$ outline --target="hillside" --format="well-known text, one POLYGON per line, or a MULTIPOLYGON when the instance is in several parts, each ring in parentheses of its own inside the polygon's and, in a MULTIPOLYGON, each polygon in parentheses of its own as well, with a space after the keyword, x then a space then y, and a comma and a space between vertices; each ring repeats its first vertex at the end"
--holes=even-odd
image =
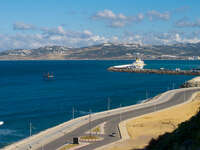
POLYGON ((177 129, 171 133, 167 133, 163 135, 160 136, 157 140, 153 139, 152 139, 150 143, 145 149, 146 150, 199 150, 200 148, 200 110, 197 114, 188 121, 181 123, 177 129))
POLYGON ((196 59, 198 55, 199 57, 200 55, 200 43, 187 43, 183 44, 165 45, 150 45, 128 44, 118 44, 104 43, 106 44, 102 44, 91 46, 79 48, 70 48, 63 46, 50 46, 42 47, 35 49, 21 49, 9 50, 1 52, 0 53, 0 58, 1 60, 10 59, 31 59, 35 60, 40 59, 133 59, 139 55, 144 59, 196 59))

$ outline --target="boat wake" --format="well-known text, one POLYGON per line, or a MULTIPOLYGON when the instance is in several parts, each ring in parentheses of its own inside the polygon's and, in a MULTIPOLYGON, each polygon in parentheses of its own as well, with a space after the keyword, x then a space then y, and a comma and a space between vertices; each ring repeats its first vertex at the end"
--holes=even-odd
POLYGON ((4 122, 2 121, 0 121, 0 126, 4 124, 4 122))

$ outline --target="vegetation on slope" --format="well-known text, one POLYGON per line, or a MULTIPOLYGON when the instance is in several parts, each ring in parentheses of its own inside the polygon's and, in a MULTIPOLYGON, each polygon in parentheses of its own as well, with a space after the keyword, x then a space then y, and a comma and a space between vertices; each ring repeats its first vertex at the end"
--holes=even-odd
POLYGON ((171 133, 167 133, 158 137, 158 139, 152 139, 149 144, 145 149, 146 150, 200 150, 200 111, 198 111, 198 113, 189 120, 180 124, 176 130, 171 133))

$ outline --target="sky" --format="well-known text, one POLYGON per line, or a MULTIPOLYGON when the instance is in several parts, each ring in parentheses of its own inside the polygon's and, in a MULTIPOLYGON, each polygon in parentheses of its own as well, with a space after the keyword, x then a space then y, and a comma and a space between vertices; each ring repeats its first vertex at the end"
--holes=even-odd
POLYGON ((200 8, 199 10, 200 0, 118 0, 0 0, 0 51, 11 49, 26 48, 36 48, 45 46, 56 45, 71 47, 81 47, 110 42, 113 43, 123 43, 150 44, 158 44, 191 43, 200 42, 200 8))

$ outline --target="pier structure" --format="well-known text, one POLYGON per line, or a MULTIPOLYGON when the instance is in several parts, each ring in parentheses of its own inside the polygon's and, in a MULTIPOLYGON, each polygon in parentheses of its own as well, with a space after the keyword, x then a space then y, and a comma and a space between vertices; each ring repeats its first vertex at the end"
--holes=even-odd
POLYGON ((108 71, 119 72, 123 72, 138 73, 154 74, 164 74, 179 75, 189 75, 198 76, 200 75, 200 71, 192 70, 176 70, 160 69, 140 69, 132 68, 126 67, 128 68, 122 68, 110 67, 109 66, 108 71))

